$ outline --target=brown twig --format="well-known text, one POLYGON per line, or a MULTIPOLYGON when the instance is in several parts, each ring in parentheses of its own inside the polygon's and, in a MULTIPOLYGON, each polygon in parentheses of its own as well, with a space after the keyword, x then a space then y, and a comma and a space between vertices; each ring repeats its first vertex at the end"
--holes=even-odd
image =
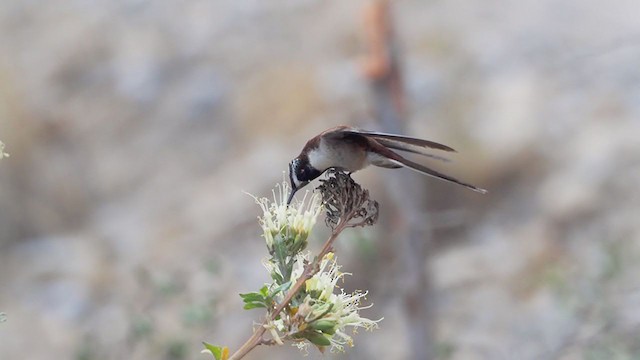
MULTIPOLYGON (((434 357, 435 320, 432 302, 433 292, 430 276, 425 270, 425 263, 430 261, 428 248, 432 245, 429 219, 418 214, 424 214, 423 198, 426 194, 425 187, 412 178, 413 174, 401 173, 388 178, 385 182, 390 193, 390 198, 396 201, 396 213, 397 219, 391 232, 403 240, 397 242, 392 251, 399 251, 399 262, 402 266, 399 285, 404 298, 404 307, 409 339, 409 352, 408 359, 428 359, 434 357)), ((408 115, 402 73, 402 47, 394 31, 395 26, 392 14, 392 3, 388 0, 371 0, 364 10, 364 21, 366 38, 367 56, 362 70, 371 87, 372 103, 375 107, 375 117, 378 121, 382 131, 393 133, 403 133, 408 115)))
POLYGON ((391 5, 389 0, 375 0, 368 3, 364 10, 365 45, 367 46, 367 53, 362 62, 362 74, 372 83, 374 102, 376 109, 376 115, 385 127, 392 127, 392 129, 385 129, 385 131, 397 132, 396 126, 404 121, 407 109, 402 78, 400 59, 400 47, 394 33, 393 19, 391 13, 391 5))

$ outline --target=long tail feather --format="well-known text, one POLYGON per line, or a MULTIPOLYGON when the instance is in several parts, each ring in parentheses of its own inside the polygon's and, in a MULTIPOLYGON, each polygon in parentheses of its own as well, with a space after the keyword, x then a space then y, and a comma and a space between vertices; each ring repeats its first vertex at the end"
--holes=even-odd
POLYGON ((408 168, 418 172, 424 174, 466 187, 472 190, 483 194, 487 193, 487 190, 483 189, 467 183, 465 183, 457 179, 429 168, 420 164, 416 163, 404 158, 399 159, 390 159, 391 161, 408 168))
POLYGON ((401 165, 410 169, 426 175, 432 176, 439 179, 460 185, 482 194, 486 194, 487 190, 468 184, 450 176, 434 170, 404 158, 394 151, 387 148, 383 145, 377 142, 372 142, 370 145, 372 146, 372 150, 379 156, 386 159, 393 164, 401 165))

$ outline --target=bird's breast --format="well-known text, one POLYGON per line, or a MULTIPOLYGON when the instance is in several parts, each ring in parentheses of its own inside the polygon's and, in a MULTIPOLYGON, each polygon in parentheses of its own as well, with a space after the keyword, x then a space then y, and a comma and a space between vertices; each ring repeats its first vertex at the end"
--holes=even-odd
POLYGON ((354 172, 361 169, 367 165, 367 155, 364 149, 356 144, 345 142, 329 141, 322 139, 317 148, 311 150, 308 155, 310 164, 315 168, 322 171, 332 167, 341 168, 350 172, 354 172))

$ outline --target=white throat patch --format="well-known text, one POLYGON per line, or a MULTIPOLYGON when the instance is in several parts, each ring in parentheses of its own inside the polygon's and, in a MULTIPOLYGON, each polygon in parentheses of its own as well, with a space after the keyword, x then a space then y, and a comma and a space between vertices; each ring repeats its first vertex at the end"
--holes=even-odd
POLYGON ((324 171, 333 165, 330 158, 327 156, 326 151, 323 151, 319 148, 313 149, 307 154, 309 159, 309 164, 314 168, 322 172, 324 171))

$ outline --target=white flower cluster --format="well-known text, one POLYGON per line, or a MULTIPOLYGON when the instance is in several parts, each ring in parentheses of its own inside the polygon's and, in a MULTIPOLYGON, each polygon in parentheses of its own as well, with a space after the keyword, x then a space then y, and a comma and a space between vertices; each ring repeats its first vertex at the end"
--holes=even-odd
POLYGON ((266 198, 260 198, 254 197, 255 201, 261 208, 263 212, 263 216, 259 218, 265 240, 270 253, 273 250, 275 242, 289 240, 293 243, 299 244, 304 242, 306 245, 306 240, 311 230, 315 224, 322 209, 320 196, 315 194, 307 201, 308 191, 302 200, 298 202, 296 206, 288 206, 286 202, 288 195, 291 189, 288 183, 284 182, 277 185, 277 189, 273 189, 273 202, 266 198))
POLYGON ((286 202, 291 188, 284 182, 273 191, 273 200, 253 197, 264 213, 259 218, 270 257, 264 260, 264 264, 274 282, 266 285, 258 292, 242 294, 246 309, 261 307, 267 308, 271 321, 263 325, 276 343, 281 344, 290 339, 298 348, 305 349, 310 342, 322 350, 329 346, 332 350, 343 351, 346 345, 353 346, 353 339, 347 332, 348 326, 353 329, 362 328, 369 330, 377 328, 377 322, 360 316, 360 311, 370 306, 360 306, 361 300, 365 298, 366 292, 358 291, 348 294, 338 287, 337 282, 348 274, 341 272, 333 253, 328 253, 315 265, 317 270, 290 299, 288 303, 280 313, 275 313, 277 306, 287 299, 288 290, 297 283, 310 265, 309 252, 305 250, 307 245, 307 239, 322 209, 320 196, 305 194, 302 201, 293 206, 288 206, 286 202))
MULTIPOLYGON (((319 271, 305 283, 305 290, 306 296, 296 315, 303 320, 302 324, 306 324, 309 328, 317 330, 330 344, 333 350, 344 351, 344 345, 353 346, 353 338, 346 333, 346 328, 351 327, 355 333, 357 328, 363 328, 367 330, 372 330, 378 327, 377 323, 382 319, 374 321, 360 316, 360 310, 367 309, 373 305, 360 306, 360 301, 366 297, 366 292, 356 291, 352 293, 345 293, 343 289, 336 293, 337 281, 350 273, 339 272, 340 267, 337 263, 333 253, 328 253, 321 262, 319 271)), ((316 339, 315 344, 323 341, 316 339)))

